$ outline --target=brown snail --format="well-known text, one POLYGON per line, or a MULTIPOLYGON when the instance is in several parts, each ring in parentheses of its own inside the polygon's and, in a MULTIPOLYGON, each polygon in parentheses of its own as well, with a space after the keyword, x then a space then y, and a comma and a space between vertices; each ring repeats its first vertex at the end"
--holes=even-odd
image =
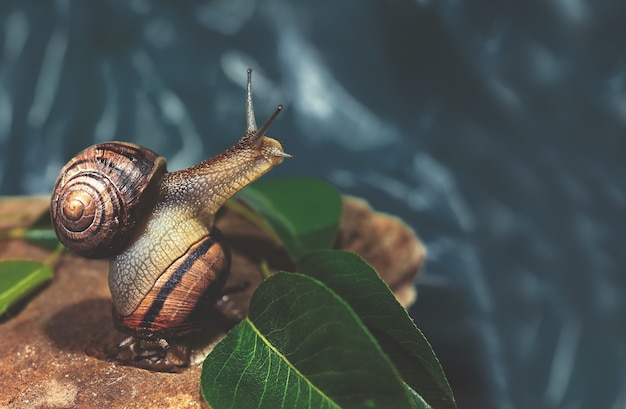
POLYGON ((161 370, 188 364, 189 351, 184 345, 172 348, 177 339, 200 330, 207 306, 219 295, 230 268, 230 255, 223 237, 213 225, 216 212, 235 193, 289 157, 279 142, 263 135, 281 110, 281 105, 261 128, 257 129, 252 103, 251 88, 251 70, 248 70, 246 105, 247 130, 242 138, 232 147, 212 158, 181 171, 167 172, 165 159, 150 150, 130 143, 112 142, 91 146, 69 161, 60 172, 51 199, 51 215, 58 237, 67 248, 83 256, 94 258, 110 258, 109 285, 112 297, 114 320, 118 328, 132 336, 119 345, 132 349, 138 366, 161 370))

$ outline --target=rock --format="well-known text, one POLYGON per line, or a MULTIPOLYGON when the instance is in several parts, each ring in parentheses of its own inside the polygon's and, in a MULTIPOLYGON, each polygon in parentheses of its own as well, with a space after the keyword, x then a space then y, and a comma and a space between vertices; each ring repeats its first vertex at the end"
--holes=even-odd
MULTIPOLYGON (((12 408, 122 407, 127 408, 180 408, 207 407, 199 393, 200 365, 194 365, 179 373, 157 373, 112 362, 106 358, 125 335, 115 329, 111 316, 111 304, 107 281, 108 263, 103 260, 90 260, 64 253, 56 263, 54 280, 0 318, 0 406, 12 408)), ((373 212, 364 201, 346 198, 344 202, 344 213, 336 247, 356 251, 377 269, 404 306, 408 307, 415 299, 414 280, 424 260, 425 250, 411 230, 396 218, 373 212)), ((263 278, 259 265, 261 260, 266 260, 272 270, 293 268, 292 264, 283 249, 246 220, 228 209, 220 214, 218 226, 229 239, 233 253, 232 271, 226 286, 227 294, 216 303, 224 318, 224 327, 231 327, 246 315, 250 297, 263 278)), ((48 198, 0 200, 0 231, 28 225, 47 209, 48 198)), ((50 252, 22 239, 0 241, 0 259, 19 258, 42 261, 49 257, 50 252)), ((216 342, 223 333, 215 334, 216 342)))

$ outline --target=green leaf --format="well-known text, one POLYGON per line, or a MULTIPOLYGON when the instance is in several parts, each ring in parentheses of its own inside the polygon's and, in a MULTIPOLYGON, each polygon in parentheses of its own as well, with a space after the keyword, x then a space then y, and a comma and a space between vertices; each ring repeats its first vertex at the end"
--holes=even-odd
POLYGON ((42 284, 51 279, 53 275, 50 263, 42 263, 34 261, 22 260, 10 260, 6 261, 0 261, 0 316, 11 306, 30 294, 42 284))
POLYGON ((46 209, 38 218, 25 229, 24 234, 24 238, 42 247, 50 249, 56 249, 60 242, 59 241, 54 230, 50 215, 50 210, 46 209))
POLYGON ((49 249, 55 249, 60 243, 56 234, 54 230, 52 229, 27 228, 24 232, 24 238, 42 247, 49 249))
POLYGON ((331 248, 334 243, 340 220, 342 208, 342 199, 338 191, 331 186, 319 180, 304 178, 285 178, 256 183, 239 192, 236 198, 242 200, 262 216, 269 226, 274 236, 278 238, 285 247, 292 258, 296 260, 314 250, 331 248))
POLYGON ((0 230, 0 240, 5 239, 25 239, 37 245, 51 250, 56 249, 59 244, 60 243, 52 226, 49 209, 47 209, 41 213, 38 218, 27 227, 16 227, 4 230, 0 230))
POLYGON ((43 228, 33 228, 29 227, 25 228, 16 228, 0 231, 0 240, 15 239, 25 239, 35 244, 48 249, 55 249, 60 243, 54 230, 43 228))
POLYGON ((213 351, 204 362, 201 380, 202 394, 213 409, 254 407, 263 408, 416 408, 428 406, 418 405, 391 362, 351 308, 335 293, 318 280, 301 274, 280 272, 263 282, 252 298, 248 318, 238 325, 213 351))
POLYGON ((439 362, 429 343, 405 310, 397 301, 394 295, 375 270, 360 257, 354 253, 335 250, 327 250, 310 254, 301 259, 297 270, 321 281, 342 297, 351 306, 374 336, 400 372, 405 382, 413 389, 430 405, 435 408, 455 408, 456 406, 451 389, 439 362))

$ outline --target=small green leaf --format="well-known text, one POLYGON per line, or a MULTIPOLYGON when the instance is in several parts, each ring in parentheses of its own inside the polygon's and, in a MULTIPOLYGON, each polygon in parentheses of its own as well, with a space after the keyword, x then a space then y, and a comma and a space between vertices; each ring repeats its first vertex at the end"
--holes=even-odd
POLYGON ((42 263, 34 261, 22 260, 10 260, 6 261, 0 261, 0 316, 11 306, 30 294, 42 284, 51 279, 53 275, 50 263, 42 263))
POLYGON ((263 282, 252 298, 248 318, 238 325, 213 351, 204 362, 201 380, 202 394, 213 409, 228 408, 319 408, 419 408, 428 406, 418 405, 391 362, 351 308, 335 293, 318 280, 301 274, 280 272, 263 282))
POLYGON ((309 254, 299 261, 298 270, 321 281, 342 297, 357 313, 391 359, 401 374, 405 382, 421 396, 431 407, 451 409, 456 407, 451 389, 439 362, 430 345, 422 333, 416 326, 406 311, 397 301, 394 295, 375 270, 360 257, 354 253, 335 250, 327 250, 309 254))
POLYGON ((49 209, 47 209, 41 213, 39 217, 24 230, 24 238, 42 247, 50 249, 55 249, 60 243, 54 230, 50 215, 49 209))
POLYGON ((33 228, 29 227, 27 228, 16 228, 0 231, 0 240, 15 239, 25 239, 35 244, 48 249, 55 249, 60 243, 54 230, 45 228, 33 228))
POLYGON ((49 249, 55 249, 60 243, 54 229, 49 229, 29 228, 24 231, 24 238, 42 247, 49 249))
POLYGON ((241 191, 236 197, 244 201, 262 216, 274 233, 280 240, 295 261, 307 253, 314 250, 331 248, 336 236, 340 220, 342 208, 342 199, 338 191, 331 186, 319 180, 304 178, 287 178, 258 182, 241 191))
POLYGON ((7 239, 25 239, 42 247, 53 250, 59 245, 59 241, 53 228, 50 218, 50 214, 49 210, 45 210, 40 214, 38 218, 27 227, 16 227, 4 230, 0 230, 0 240, 7 239))

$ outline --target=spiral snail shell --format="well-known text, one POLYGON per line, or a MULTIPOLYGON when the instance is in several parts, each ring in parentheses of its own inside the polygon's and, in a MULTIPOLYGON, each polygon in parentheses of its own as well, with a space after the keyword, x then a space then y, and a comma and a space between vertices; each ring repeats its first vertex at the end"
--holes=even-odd
POLYGON ((235 145, 216 156, 184 170, 167 172, 165 159, 150 150, 130 143, 112 142, 91 146, 69 161, 60 172, 51 199, 51 215, 58 237, 67 248, 83 256, 95 258, 110 258, 109 285, 112 297, 114 322, 119 329, 132 336, 120 345, 134 348, 141 366, 159 370, 188 364, 188 353, 172 352, 172 341, 200 330, 206 309, 220 293, 230 268, 230 254, 223 236, 213 225, 216 212, 235 193, 289 157, 279 142, 263 135, 281 110, 281 105, 261 128, 257 129, 253 111, 251 89, 251 70, 248 70, 246 105, 247 131, 235 145))
POLYGON ((119 253, 129 241, 128 237, 141 213, 151 210, 149 196, 154 196, 166 170, 166 160, 150 150, 133 144, 120 142, 112 142, 91 146, 69 161, 62 170, 57 180, 52 198, 51 210, 57 235, 65 246, 80 255, 92 258, 104 258, 119 253))

